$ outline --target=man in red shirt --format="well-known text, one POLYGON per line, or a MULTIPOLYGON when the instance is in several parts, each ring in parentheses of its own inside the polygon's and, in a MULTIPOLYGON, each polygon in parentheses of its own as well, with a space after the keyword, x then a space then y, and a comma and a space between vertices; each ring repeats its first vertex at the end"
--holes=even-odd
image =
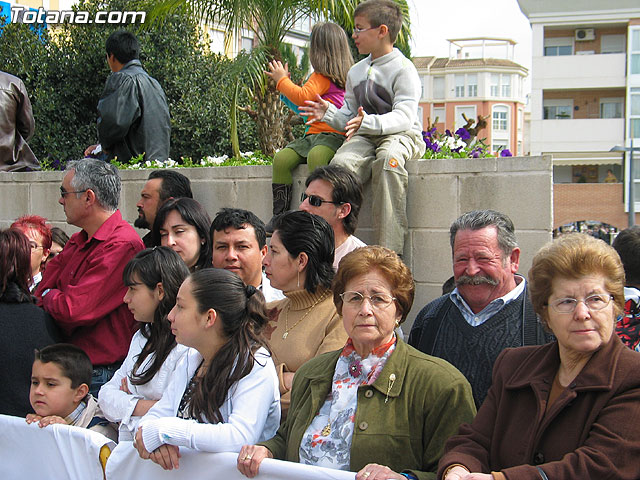
POLYGON ((62 183, 59 203, 63 206, 68 223, 80 227, 81 231, 72 236, 61 253, 49 262, 36 292, 42 306, 56 321, 67 341, 83 349, 89 356, 94 367, 91 392, 96 394, 99 389, 113 374, 127 354, 131 338, 135 330, 135 320, 122 300, 126 290, 122 278, 124 267, 135 254, 144 248, 140 237, 130 225, 122 219, 118 206, 121 184, 117 169, 103 160, 85 159, 69 163, 62 183))

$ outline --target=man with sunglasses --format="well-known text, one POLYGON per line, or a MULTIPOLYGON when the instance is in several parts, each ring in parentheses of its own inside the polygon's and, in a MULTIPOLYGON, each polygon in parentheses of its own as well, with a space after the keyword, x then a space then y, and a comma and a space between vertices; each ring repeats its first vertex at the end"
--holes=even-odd
POLYGON ((367 245, 354 235, 357 226, 358 216, 363 198, 362 185, 359 179, 349 170, 343 167, 334 165, 330 165, 317 168, 307 177, 305 184, 306 188, 301 197, 301 202, 299 209, 319 216, 326 220, 333 229, 335 241, 334 269, 337 270, 339 262, 346 254, 355 249, 367 245))
POLYGON ((117 169, 113 165, 97 159, 85 159, 69 163, 62 182, 59 202, 63 207, 68 223, 80 227, 81 231, 72 235, 62 251, 48 263, 36 292, 39 303, 55 320, 62 332, 64 341, 82 348, 89 356, 94 366, 91 393, 96 395, 101 385, 108 381, 126 356, 136 323, 123 301, 126 290, 122 278, 124 267, 134 255, 145 247, 136 231, 123 218, 118 208, 121 184, 117 169))

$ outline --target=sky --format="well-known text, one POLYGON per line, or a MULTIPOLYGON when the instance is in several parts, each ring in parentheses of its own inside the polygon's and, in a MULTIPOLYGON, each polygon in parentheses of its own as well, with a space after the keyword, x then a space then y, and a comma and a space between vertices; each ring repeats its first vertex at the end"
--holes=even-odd
POLYGON ((429 56, 448 57, 449 50, 448 38, 464 38, 482 36, 509 38, 519 43, 515 46, 514 61, 530 69, 531 63, 531 28, 528 20, 519 7, 517 0, 407 0, 411 14, 411 29, 413 37, 412 56, 429 56))

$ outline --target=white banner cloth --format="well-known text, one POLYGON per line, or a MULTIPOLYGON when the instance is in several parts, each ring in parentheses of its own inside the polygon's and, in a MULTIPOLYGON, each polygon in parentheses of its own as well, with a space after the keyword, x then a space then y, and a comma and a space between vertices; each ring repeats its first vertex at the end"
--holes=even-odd
POLYGON ((15 480, 21 479, 84 480, 103 480, 103 472, 99 458, 100 449, 106 444, 113 450, 115 443, 99 433, 82 428, 59 424, 50 425, 41 429, 36 423, 27 424, 24 418, 0 415, 0 479, 15 480))
MULTIPOLYGON (((147 480, 165 479, 178 480, 196 480, 200 479, 215 480, 248 480, 236 468, 237 453, 205 453, 186 448, 180 447, 181 458, 178 470, 165 471, 158 465, 149 460, 141 459, 131 442, 121 442, 112 453, 107 462, 106 475, 107 480, 120 480, 124 479, 147 480)), ((356 473, 318 467, 271 459, 265 459, 260 466, 260 472, 256 479, 264 480, 354 480, 356 473)))

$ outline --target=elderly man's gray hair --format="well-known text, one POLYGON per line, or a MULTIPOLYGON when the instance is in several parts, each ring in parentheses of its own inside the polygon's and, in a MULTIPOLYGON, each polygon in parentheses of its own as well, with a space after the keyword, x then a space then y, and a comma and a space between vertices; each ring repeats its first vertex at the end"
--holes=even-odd
POLYGON ((505 256, 510 255, 515 247, 519 247, 515 235, 513 222, 508 216, 499 212, 492 210, 476 210, 464 214, 454 221, 450 228, 450 243, 453 252, 455 237, 459 230, 479 230, 491 226, 496 227, 498 244, 505 256))
POLYGON ((118 207, 121 188, 121 181, 116 167, 104 161, 90 158, 70 162, 67 164, 66 171, 74 170, 74 175, 70 183, 74 191, 81 191, 90 189, 95 193, 98 204, 106 210, 115 211, 118 207))

